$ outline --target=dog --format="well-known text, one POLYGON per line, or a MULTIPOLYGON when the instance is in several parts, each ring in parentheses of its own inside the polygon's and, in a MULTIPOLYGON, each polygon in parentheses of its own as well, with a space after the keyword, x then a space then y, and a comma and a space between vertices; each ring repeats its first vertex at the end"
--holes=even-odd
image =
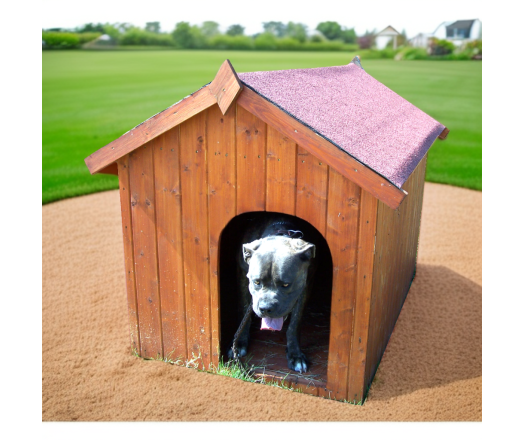
MULTIPOLYGON (((288 366, 291 370, 301 373, 307 372, 308 362, 299 345, 299 331, 303 311, 312 286, 312 281, 317 267, 316 260, 316 244, 307 240, 310 236, 315 240, 315 234, 310 234, 306 225, 299 225, 294 217, 277 214, 268 214, 264 221, 249 228, 243 235, 243 244, 237 255, 238 273, 238 286, 242 293, 244 312, 250 307, 257 316, 262 319, 262 329, 281 331, 285 318, 291 317, 286 333, 287 343, 286 353, 288 366)), ((247 321, 236 342, 237 352, 240 357, 245 356, 248 351, 250 325, 252 314, 250 314, 247 321)), ((229 357, 233 359, 233 352, 230 348, 229 357)))

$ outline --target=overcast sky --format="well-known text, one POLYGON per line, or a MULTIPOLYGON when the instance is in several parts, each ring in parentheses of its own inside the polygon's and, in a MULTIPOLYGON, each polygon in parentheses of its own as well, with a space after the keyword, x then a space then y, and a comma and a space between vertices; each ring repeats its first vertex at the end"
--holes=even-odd
POLYGON ((404 29, 409 38, 421 32, 432 33, 441 22, 477 18, 483 21, 481 1, 463 0, 434 0, 430 1, 400 0, 372 0, 346 1, 324 0, 313 2, 308 1, 264 0, 265 1, 209 0, 140 0, 117 1, 107 0, 41 0, 42 8, 42 28, 74 28, 86 23, 126 22, 143 27, 148 21, 159 21, 163 31, 172 31, 176 22, 183 21, 198 24, 209 20, 218 22, 224 32, 231 24, 240 24, 245 27, 245 34, 250 35, 262 31, 262 23, 267 21, 298 22, 306 24, 311 32, 321 21, 336 21, 346 28, 354 28, 359 35, 366 31, 375 29, 379 31, 390 25, 400 32, 404 29))

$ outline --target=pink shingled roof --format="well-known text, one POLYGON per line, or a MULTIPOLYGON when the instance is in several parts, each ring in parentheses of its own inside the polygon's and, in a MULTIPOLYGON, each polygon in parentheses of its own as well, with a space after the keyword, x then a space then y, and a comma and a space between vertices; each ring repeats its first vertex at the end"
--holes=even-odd
POLYGON ((243 83, 336 145, 361 162, 377 172, 397 186, 401 187, 445 127, 378 81, 354 64, 344 66, 276 71, 242 73, 237 75, 243 83))

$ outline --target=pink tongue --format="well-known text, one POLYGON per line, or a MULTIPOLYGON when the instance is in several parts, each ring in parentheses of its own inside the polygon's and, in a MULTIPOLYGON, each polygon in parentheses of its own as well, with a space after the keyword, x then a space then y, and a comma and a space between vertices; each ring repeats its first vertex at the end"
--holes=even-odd
POLYGON ((272 330, 279 331, 282 329, 284 320, 283 317, 277 318, 271 318, 263 317, 261 323, 261 330, 272 330))

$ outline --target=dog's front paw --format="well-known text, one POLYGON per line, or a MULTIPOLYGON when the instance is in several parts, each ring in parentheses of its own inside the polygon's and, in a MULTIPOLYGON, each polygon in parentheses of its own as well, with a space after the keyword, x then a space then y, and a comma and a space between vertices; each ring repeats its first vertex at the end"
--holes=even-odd
MULTIPOLYGON (((240 358, 246 356, 247 352, 247 346, 243 344, 238 343, 237 346, 237 353, 239 357, 240 358)), ((231 347, 228 352, 228 355, 229 359, 233 359, 234 357, 233 350, 231 347)))
POLYGON ((300 350, 299 352, 293 355, 289 354, 287 354, 288 366, 290 369, 300 373, 304 373, 308 370, 308 365, 306 357, 300 350))

